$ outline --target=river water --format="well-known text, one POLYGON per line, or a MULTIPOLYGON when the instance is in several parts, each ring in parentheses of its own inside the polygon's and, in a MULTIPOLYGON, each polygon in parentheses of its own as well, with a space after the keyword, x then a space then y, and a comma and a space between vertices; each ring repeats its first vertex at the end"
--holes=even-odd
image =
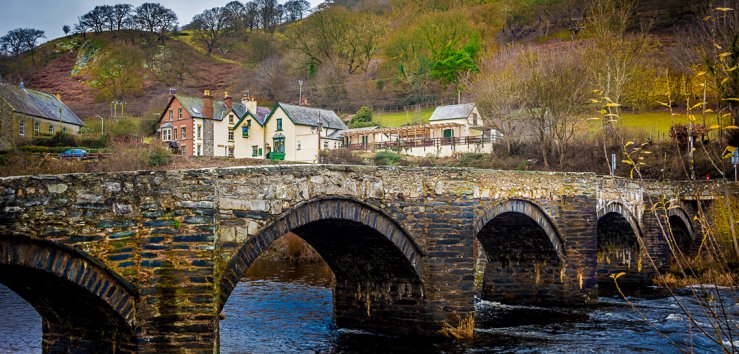
MULTIPOLYGON (((618 297, 600 297, 600 305, 587 308, 562 308, 523 306, 510 306, 478 300, 475 338, 469 341, 435 340, 391 336, 338 329, 332 323, 331 271, 323 264, 296 264, 258 260, 238 285, 224 308, 225 319, 220 322, 221 353, 326 353, 467 353, 506 352, 529 353, 549 352, 558 353, 588 352, 607 353, 642 352, 680 352, 679 348, 698 353, 721 352, 720 347, 705 336, 692 329, 686 316, 679 308, 677 301, 696 316, 697 323, 708 323, 693 298, 685 295, 674 298, 654 293, 624 300, 618 297)), ((0 285, 0 353, 40 353, 41 322, 33 308, 9 290, 0 285)), ((739 345, 736 334, 739 327, 739 304, 730 289, 721 289, 723 300, 730 299, 725 307, 735 334, 734 343, 739 345)))

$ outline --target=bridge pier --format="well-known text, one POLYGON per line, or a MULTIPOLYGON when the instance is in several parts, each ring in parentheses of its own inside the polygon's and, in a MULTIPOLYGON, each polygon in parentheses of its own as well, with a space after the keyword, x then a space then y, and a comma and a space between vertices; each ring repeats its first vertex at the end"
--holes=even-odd
MULTIPOLYGON (((169 171, 0 178, 0 281, 32 304, 44 319, 44 347, 46 352, 71 352, 75 347, 94 352, 213 352, 218 350, 219 316, 224 304, 253 261, 276 239, 292 231, 315 248, 335 274, 334 304, 336 324, 343 327, 400 333, 434 335, 446 324, 454 326, 475 313, 474 240, 479 240, 487 259, 481 294, 483 299, 503 302, 576 305, 596 302, 599 247, 598 219, 615 210, 600 210, 618 200, 625 204, 617 230, 628 224, 643 241, 639 246, 656 260, 659 271, 668 269, 671 255, 654 213, 649 212, 647 193, 679 200, 691 190, 705 198, 725 195, 711 184, 645 182, 646 187, 630 181, 584 174, 392 167, 298 165, 169 171)), ((664 219, 695 239, 689 214, 672 211, 664 219)), ((603 230, 603 239, 620 240, 622 235, 603 230)), ((642 274, 648 276, 648 265, 642 261, 642 274)))

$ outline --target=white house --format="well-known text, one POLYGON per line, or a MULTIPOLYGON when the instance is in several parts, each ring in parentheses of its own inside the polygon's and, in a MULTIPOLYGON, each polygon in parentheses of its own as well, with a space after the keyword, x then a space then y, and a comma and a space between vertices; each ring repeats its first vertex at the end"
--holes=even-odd
POLYGON ((321 150, 329 150, 342 147, 342 139, 340 132, 348 129, 334 111, 288 104, 278 102, 266 119, 263 127, 264 133, 264 153, 266 158, 277 160, 283 160, 305 162, 317 162, 321 150))

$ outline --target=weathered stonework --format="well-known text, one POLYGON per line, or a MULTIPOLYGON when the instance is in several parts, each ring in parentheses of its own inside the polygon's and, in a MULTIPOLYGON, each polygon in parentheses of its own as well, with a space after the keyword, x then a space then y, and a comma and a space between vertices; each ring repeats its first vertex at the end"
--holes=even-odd
POLYGON ((66 352, 72 349, 93 352, 212 352, 218 349, 218 322, 221 309, 249 266, 272 242, 290 230, 304 239, 320 253, 336 275, 334 303, 337 326, 432 335, 446 322, 452 324, 474 313, 475 240, 479 240, 486 256, 481 297, 504 302, 577 305, 597 302, 598 280, 609 281, 609 274, 624 270, 629 277, 645 282, 655 271, 637 259, 647 250, 661 270, 669 266, 670 252, 659 228, 666 222, 683 229, 690 239, 700 233, 691 223, 697 204, 723 194, 723 188, 735 189, 734 184, 638 183, 588 174, 384 167, 302 165, 166 171, 0 178, 0 280, 44 312, 44 347, 47 352, 66 352), (636 250, 628 262, 597 262, 623 250, 636 250), (82 301, 93 305, 91 312, 73 311, 82 301), (69 337, 72 322, 82 334, 69 337))

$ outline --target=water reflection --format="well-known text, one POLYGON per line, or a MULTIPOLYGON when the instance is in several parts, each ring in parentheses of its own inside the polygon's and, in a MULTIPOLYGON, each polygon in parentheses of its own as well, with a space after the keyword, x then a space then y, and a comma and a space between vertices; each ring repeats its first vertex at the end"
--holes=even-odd
POLYGON ((0 353, 41 353, 41 337, 42 333, 41 318, 32 306, 8 288, 0 284, 0 353))
MULTIPOLYGON (((477 301, 476 336, 470 341, 435 340, 404 337, 382 336, 370 333, 336 329, 332 319, 332 272, 323 264, 294 265, 289 263, 258 260, 234 291, 224 309, 225 318, 220 323, 221 353, 484 353, 497 351, 523 353, 564 353, 579 352, 617 353, 647 351, 660 352, 678 352, 675 346, 698 353, 720 352, 719 346, 695 330, 689 331, 689 320, 679 309, 675 300, 653 291, 640 293, 640 297, 629 298, 630 304, 616 296, 602 296, 598 306, 583 308, 520 306, 509 306, 493 302, 477 301), (658 328, 652 327, 645 321, 645 317, 658 328)), ((41 319, 33 308, 8 289, 0 285, 0 353, 40 353, 41 319)), ((739 305, 731 291, 723 289, 726 313, 735 332, 739 326, 739 305)), ((709 323, 690 296, 679 296, 679 300, 695 315, 698 322, 709 323)))

